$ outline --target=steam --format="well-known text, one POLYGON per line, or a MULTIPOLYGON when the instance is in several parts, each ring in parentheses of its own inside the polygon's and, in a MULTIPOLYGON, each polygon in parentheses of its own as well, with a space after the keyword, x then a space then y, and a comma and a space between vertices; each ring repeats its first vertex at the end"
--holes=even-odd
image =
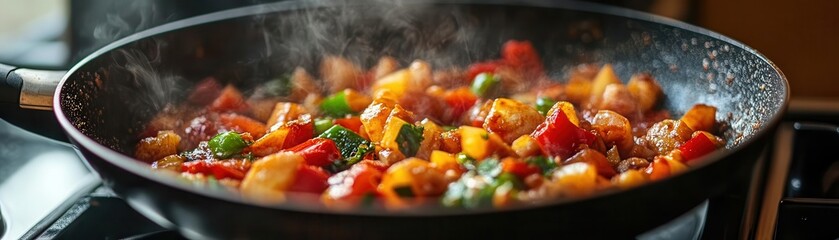
MULTIPOLYGON (((456 6, 441 6, 400 1, 379 0, 372 3, 366 0, 363 7, 351 0, 324 1, 320 0, 307 0, 295 3, 304 6, 298 10, 273 13, 275 9, 260 9, 270 13, 253 16, 248 29, 243 31, 248 37, 241 41, 232 41, 230 46, 217 46, 235 49, 244 48, 249 52, 242 57, 230 56, 229 65, 250 66, 247 75, 234 74, 220 78, 222 82, 259 83, 290 73, 297 67, 302 67, 317 78, 322 59, 327 56, 341 56, 356 64, 364 71, 370 68, 383 56, 392 56, 400 62, 401 67, 407 67, 413 60, 423 60, 429 62, 433 69, 445 69, 455 67, 465 67, 468 63, 497 57, 500 44, 509 39, 500 39, 504 34, 490 34, 505 29, 496 27, 505 24, 506 16, 502 10, 492 11, 493 17, 478 21, 469 10, 460 9, 456 6), (237 44, 251 44, 254 46, 233 46, 237 44)), ((123 48, 112 55, 116 63, 109 69, 111 81, 128 81, 115 90, 139 97, 128 104, 153 111, 157 111, 177 101, 189 84, 201 79, 187 79, 178 74, 187 66, 175 66, 171 64, 190 64, 168 59, 161 59, 163 55, 172 55, 165 40, 157 38, 152 41, 150 48, 145 42, 141 49, 123 48)), ((107 15, 107 21, 96 27, 94 37, 101 41, 111 41, 159 24, 175 16, 162 16, 160 7, 153 2, 141 1, 131 1, 118 13, 107 15)), ((270 4, 261 6, 265 8, 288 5, 270 4)), ((183 44, 173 42, 172 46, 183 44)), ((211 75, 219 72, 206 72, 211 75)))
POLYGON ((155 39, 151 52, 144 52, 137 49, 119 49, 113 55, 116 62, 121 64, 112 65, 109 74, 122 76, 111 76, 110 80, 127 81, 127 82, 119 84, 114 84, 115 89, 109 89, 122 96, 131 96, 136 98, 125 102, 133 109, 150 109, 153 111, 158 111, 164 108, 167 104, 175 102, 175 96, 180 96, 183 89, 187 82, 184 78, 171 72, 166 72, 161 66, 161 48, 165 48, 165 43, 155 39))
POLYGON ((125 1, 119 3, 127 5, 119 5, 107 13, 105 17, 105 22, 97 23, 93 30, 93 37, 102 43, 108 43, 129 35, 166 22, 174 18, 174 15, 162 16, 160 7, 153 1, 125 1))
MULTIPOLYGON (((185 79, 161 67, 161 51, 166 48, 167 43, 160 39, 152 39, 151 43, 140 48, 120 48, 110 55, 114 62, 108 69, 109 81, 124 81, 117 84, 107 84, 109 91, 116 95, 124 96, 127 107, 137 111, 158 111, 174 101, 187 83, 185 79)), ((102 8, 97 11, 92 9, 91 12, 105 12, 104 21, 88 24, 96 26, 92 29, 92 48, 98 48, 127 36, 170 21, 178 17, 175 13, 166 14, 157 1, 120 1, 116 3, 89 7, 96 8, 102 8)), ((89 18, 89 21, 102 20, 98 18, 89 18)))
POLYGON ((276 57, 295 60, 286 62, 285 69, 294 69, 295 64, 306 67, 311 73, 321 57, 331 55, 342 56, 366 69, 370 67, 382 56, 392 56, 399 60, 403 67, 414 60, 421 59, 431 62, 434 67, 449 67, 453 65, 467 63, 476 59, 467 59, 481 46, 472 43, 482 29, 463 27, 476 25, 474 21, 457 9, 435 7, 431 5, 417 4, 406 6, 411 1, 375 1, 362 7, 352 1, 326 1, 311 0, 303 1, 302 5, 329 6, 308 8, 279 17, 268 15, 256 18, 256 25, 261 29, 267 46, 264 56, 269 58, 276 57))

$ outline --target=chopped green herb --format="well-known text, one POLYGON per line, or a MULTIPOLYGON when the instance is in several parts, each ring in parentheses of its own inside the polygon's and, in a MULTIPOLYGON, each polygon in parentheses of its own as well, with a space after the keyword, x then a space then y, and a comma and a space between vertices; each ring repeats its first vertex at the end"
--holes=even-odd
POLYGON ((257 159, 255 155, 251 152, 246 153, 248 154, 243 155, 243 158, 251 162, 255 161, 257 159))
POLYGON ((526 159, 525 160, 526 163, 538 166, 542 171, 543 175, 548 175, 548 173, 557 167, 557 165, 552 159, 539 155, 541 156, 536 156, 530 157, 526 159))
POLYGON ((467 189, 466 184, 465 186, 464 180, 466 175, 465 173, 463 178, 462 176, 461 179, 450 184, 447 190, 441 199, 441 205, 448 207, 456 207, 461 206, 463 202, 463 198, 467 189))
POLYGON ((451 184, 441 199, 441 205, 448 207, 458 207, 462 206, 468 208, 488 207, 492 205, 492 200, 497 190, 503 188, 511 189, 514 191, 525 189, 525 185, 513 174, 509 173, 502 173, 493 178, 475 171, 470 171, 464 174, 461 178, 451 184), (468 186, 466 182, 471 182, 468 186))
POLYGON ((497 176, 502 173, 502 168, 500 162, 497 158, 493 157, 490 157, 480 162, 478 166, 477 167, 477 172, 481 175, 491 178, 493 178, 497 176))
POLYGON ((461 152, 456 155, 456 159, 459 164, 463 166, 468 170, 472 170, 476 168, 476 164, 475 166, 476 161, 475 159, 470 157, 464 153, 462 152, 461 152))
POLYGON ((493 186, 497 188, 505 184, 512 184, 513 188, 521 190, 526 188, 523 182, 515 175, 514 174, 505 172, 506 173, 501 173, 495 180, 492 185, 493 186))

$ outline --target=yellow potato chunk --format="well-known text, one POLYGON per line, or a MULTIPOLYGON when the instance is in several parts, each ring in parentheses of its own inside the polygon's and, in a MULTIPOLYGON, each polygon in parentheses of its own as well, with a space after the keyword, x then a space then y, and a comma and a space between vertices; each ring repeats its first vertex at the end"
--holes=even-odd
POLYGON ((360 118, 364 129, 372 142, 380 142, 384 131, 384 126, 391 112, 393 104, 381 99, 376 99, 361 113, 360 118))
POLYGON ((372 91, 375 97, 379 92, 388 91, 395 96, 403 96, 411 91, 424 91, 427 87, 431 85, 433 75, 431 67, 426 61, 416 60, 407 68, 390 73, 379 78, 372 84, 372 91))
POLYGON ((648 147, 658 154, 666 154, 675 149, 688 140, 689 140, 693 132, 694 131, 683 122, 679 120, 666 119, 654 124, 654 125, 648 129, 647 133, 644 137, 648 147))
POLYGON ((385 56, 380 58, 378 62, 374 68, 374 79, 378 79, 389 74, 394 72, 399 69, 399 64, 397 60, 389 56, 385 56))
POLYGON ((439 196, 445 192, 449 182, 445 179, 444 174, 437 169, 432 167, 428 161, 416 158, 409 158, 396 163, 387 169, 378 188, 379 192, 384 196, 386 206, 394 208, 400 208, 406 206, 404 199, 419 200, 432 196, 439 196))
POLYGON ((271 155, 266 156, 254 162, 250 169, 244 178, 241 183, 240 191, 244 197, 265 203, 277 203, 285 201, 285 192, 293 182, 296 176, 299 166, 304 163, 303 157, 295 153, 286 151, 282 151, 271 155))
POLYGON ((607 86, 611 84, 620 84, 621 82, 610 64, 604 64, 595 76, 593 81, 591 85, 591 90, 590 95, 592 99, 591 102, 594 103, 598 103, 601 97, 605 91, 607 86))
POLYGON ((595 167, 590 164, 583 162, 575 162, 561 167, 552 174, 550 189, 554 194, 558 194, 564 196, 576 197, 589 195, 597 189, 597 181, 598 175, 595 167))
POLYGON ((472 158, 477 159, 482 159, 490 155, 491 153, 489 138, 489 133, 485 130, 481 128, 474 127, 468 126, 461 126, 459 130, 461 138, 461 145, 462 151, 472 158))
POLYGON ((715 107, 703 104, 696 104, 680 119, 692 129, 696 131, 713 131, 716 123, 715 117, 716 113, 716 109, 715 107))
POLYGON ((410 85, 409 86, 409 90, 423 90, 427 88, 431 85, 433 76, 431 67, 429 63, 421 60, 416 60, 412 62, 408 69, 410 73, 411 77, 410 85))
POLYGON ((186 158, 179 155, 174 154, 165 157, 152 163, 151 167, 154 169, 162 169, 180 172, 182 165, 186 158))
POLYGON ((546 119, 534 108, 530 106, 511 99, 501 98, 496 98, 492 104, 492 106, 487 115, 483 124, 484 128, 491 133, 497 134, 506 143, 511 143, 520 136, 529 134, 540 124, 546 119))
POLYGON ((254 155, 260 157, 269 155, 277 152, 283 149, 285 140, 290 130, 289 128, 284 125, 280 127, 280 128, 265 135, 253 142, 248 148, 254 155))
POLYGON ((439 149, 441 144, 441 136, 443 129, 438 125, 432 121, 426 118, 420 122, 420 125, 423 126, 423 139, 417 152, 415 157, 422 159, 428 159, 431 155, 432 151, 439 149))
POLYGON ((315 78, 308 73, 305 69, 301 67, 297 67, 292 73, 290 80, 291 92, 289 98, 293 101, 300 101, 307 97, 307 95, 314 93, 319 95, 321 89, 315 81, 315 78))
POLYGON ((306 114, 309 112, 303 106, 296 103, 288 102, 279 102, 275 104, 275 105, 266 126, 273 128, 278 127, 283 125, 287 122, 296 119, 302 114, 306 114))
POLYGON ((644 73, 645 74, 638 74, 634 75, 627 84, 627 88, 632 95, 637 99, 638 107, 641 112, 645 112, 653 109, 658 101, 662 97, 663 93, 661 88, 652 75, 644 73))
POLYGON ((538 155, 542 152, 538 144, 538 142, 529 135, 523 135, 513 141, 511 148, 515 151, 518 156, 522 157, 526 157, 538 155))
POLYGON ((400 96, 404 95, 409 84, 411 80, 411 72, 407 69, 402 69, 384 76, 378 79, 372 86, 372 90, 374 94, 376 94, 382 91, 386 90, 390 92, 396 96, 400 96))
POLYGON ((623 84, 608 84, 606 87, 599 101, 598 108, 601 109, 611 110, 628 117, 635 117, 638 113, 638 104, 635 98, 623 84))
POLYGON ((513 156, 517 156, 515 152, 496 134, 487 132, 485 129, 468 126, 461 126, 458 130, 460 135, 462 152, 463 152, 470 157, 480 161, 496 152, 500 157, 513 156))
POLYGON ((565 87, 565 93, 569 100, 575 103, 582 105, 586 104, 591 98, 592 80, 580 77, 572 77, 568 82, 565 87))
POLYGON ((461 175, 465 171, 459 163, 457 162, 455 154, 437 150, 433 150, 430 157, 431 167, 435 168, 444 173, 447 181, 452 182, 457 180, 461 175))
POLYGON ((411 126, 411 124, 395 116, 390 116, 387 120, 382 137, 380 144, 382 147, 388 149, 392 151, 397 152, 404 156, 404 154, 399 149, 399 144, 396 140, 402 127, 407 124, 411 126))
POLYGON ((620 188, 626 189, 638 186, 648 181, 647 179, 647 175, 637 170, 631 169, 612 177, 611 181, 614 185, 620 188))
POLYGON ((345 89, 344 92, 346 101, 350 109, 354 112, 359 112, 365 109, 369 105, 371 104, 372 100, 370 97, 362 93, 352 89, 345 89))
POLYGON ((338 56, 326 56, 321 63, 320 69, 321 77, 329 88, 329 91, 333 93, 348 88, 356 88, 360 85, 356 82, 361 78, 362 70, 357 65, 345 58, 338 56))
POLYGON ((628 153, 634 145, 634 138, 632 134, 632 129, 629 120, 623 116, 615 112, 607 110, 599 110, 592 121, 592 128, 596 130, 598 134, 603 140, 607 147, 616 146, 618 147, 619 152, 628 153))
POLYGON ((180 143, 181 137, 172 131, 159 131, 157 136, 144 138, 136 145, 134 157, 138 159, 150 163, 161 159, 170 155, 177 154, 177 148, 180 143))

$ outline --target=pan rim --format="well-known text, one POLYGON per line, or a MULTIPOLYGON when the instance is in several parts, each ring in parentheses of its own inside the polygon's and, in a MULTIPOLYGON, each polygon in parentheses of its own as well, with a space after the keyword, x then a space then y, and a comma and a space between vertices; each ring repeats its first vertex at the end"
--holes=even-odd
MULTIPOLYGON (((189 184, 153 171, 148 165, 99 143, 76 128, 63 112, 60 97, 64 86, 71 76, 82 67, 106 53, 136 41, 168 32, 231 19, 278 12, 291 11, 314 7, 336 6, 325 1, 313 1, 303 2, 293 1, 262 4, 210 13, 169 23, 130 35, 107 45, 82 59, 61 78, 53 98, 53 109, 60 125, 75 142, 106 162, 140 177, 187 193, 243 205, 284 211, 326 214, 396 217, 428 217, 496 213, 508 211, 529 210, 547 207, 566 206, 579 202, 608 197, 612 195, 653 187, 666 181, 690 173, 714 163, 742 150, 773 130, 780 122, 789 103, 790 95, 788 80, 778 66, 756 50, 738 41, 707 29, 672 19, 635 10, 587 2, 511 1, 492 0, 479 4, 472 3, 468 0, 447 0, 437 1, 421 0, 403 4, 499 5, 506 6, 551 8, 607 15, 648 22, 680 29, 700 34, 740 48, 764 62, 776 72, 783 85, 779 89, 784 96, 780 103, 780 108, 748 139, 728 149, 717 151, 702 157, 689 171, 668 177, 662 181, 649 182, 637 187, 629 189, 599 191, 586 197, 552 199, 533 204, 523 204, 501 209, 490 208, 474 209, 453 208, 447 209, 436 207, 440 211, 366 211, 362 209, 347 211, 304 205, 289 201, 279 204, 266 205, 228 193, 203 190, 189 184)), ((351 5, 361 5, 375 1, 353 1, 351 5)))

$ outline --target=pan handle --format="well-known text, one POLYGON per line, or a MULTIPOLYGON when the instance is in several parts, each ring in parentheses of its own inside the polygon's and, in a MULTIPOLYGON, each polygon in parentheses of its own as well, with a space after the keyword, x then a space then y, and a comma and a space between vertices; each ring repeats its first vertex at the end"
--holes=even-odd
POLYGON ((3 64, 0 64, 0 103, 6 103, 19 104, 21 108, 44 110, 52 110, 52 99, 56 89, 63 76, 68 71, 62 70, 44 70, 20 68, 3 64))
POLYGON ((16 67, 3 64, 0 64, 0 84, 0 102, 5 103, 19 103, 20 92, 22 85, 22 81, 18 75, 13 73, 16 67))

